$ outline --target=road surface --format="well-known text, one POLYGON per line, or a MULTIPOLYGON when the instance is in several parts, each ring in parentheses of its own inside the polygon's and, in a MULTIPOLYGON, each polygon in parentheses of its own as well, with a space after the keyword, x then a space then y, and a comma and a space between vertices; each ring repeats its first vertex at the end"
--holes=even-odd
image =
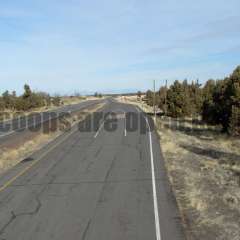
POLYGON ((142 120, 146 121, 144 114, 134 106, 108 101, 104 108, 104 112, 115 112, 117 117, 117 130, 111 131, 106 128, 103 120, 97 129, 81 133, 77 128, 73 128, 71 132, 66 133, 53 142, 0 177, 0 240, 11 240, 51 240, 74 240, 78 239, 83 240, 163 240, 184 239, 183 231, 175 201, 167 178, 159 145, 159 141, 155 132, 141 133, 140 126, 135 132, 127 128, 126 113, 133 112, 137 113, 142 120))

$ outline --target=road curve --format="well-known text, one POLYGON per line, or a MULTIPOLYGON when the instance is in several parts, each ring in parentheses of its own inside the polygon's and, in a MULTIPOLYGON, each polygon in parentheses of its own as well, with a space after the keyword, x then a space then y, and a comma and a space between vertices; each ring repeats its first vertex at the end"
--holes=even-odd
MULTIPOLYGON (((131 112, 137 113, 140 119, 146 122, 144 114, 134 107, 129 105, 108 101, 104 108, 104 112, 116 112, 118 121, 117 128, 113 131, 107 130, 104 124, 100 124, 98 128, 91 131, 81 132, 75 128, 70 132, 66 133, 47 146, 0 177, 0 239, 37 240, 74 240, 78 239, 83 240, 164 240, 185 239, 178 211, 166 173, 157 135, 154 131, 142 133, 140 127, 136 130, 132 131, 126 127, 127 125, 126 115, 131 112)), ((86 119, 85 123, 91 119, 86 119)))

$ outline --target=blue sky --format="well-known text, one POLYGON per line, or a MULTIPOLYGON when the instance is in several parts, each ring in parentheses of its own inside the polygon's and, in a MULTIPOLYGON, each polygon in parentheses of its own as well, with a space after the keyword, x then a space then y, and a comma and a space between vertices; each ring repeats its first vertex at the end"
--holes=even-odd
POLYGON ((199 78, 202 83, 209 78, 220 78, 229 74, 240 62, 240 0, 204 0, 200 1, 184 0, 89 0, 12 0, 6 1, 0 0, 0 93, 6 89, 15 90, 20 94, 24 83, 28 83, 36 90, 43 90, 52 93, 59 93, 107 91, 128 91, 134 89, 146 90, 152 87, 152 80, 156 79, 159 87, 167 78, 170 82, 176 79, 194 79, 199 78))

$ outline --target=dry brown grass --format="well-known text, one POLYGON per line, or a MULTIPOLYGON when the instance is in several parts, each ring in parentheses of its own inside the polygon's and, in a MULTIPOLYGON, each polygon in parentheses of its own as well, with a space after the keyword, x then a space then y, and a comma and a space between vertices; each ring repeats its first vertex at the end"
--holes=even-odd
POLYGON ((0 172, 3 172, 12 167, 22 160, 23 159, 30 155, 35 151, 36 151, 54 139, 59 135, 59 131, 51 134, 40 134, 36 137, 31 140, 24 143, 23 144, 23 145, 16 149, 5 149, 7 148, 0 149, 0 156, 1 154, 0 161, 0 172))
POLYGON ((132 104, 133 105, 137 106, 143 110, 144 112, 149 113, 153 113, 153 107, 150 106, 144 103, 146 102, 143 101, 138 99, 137 96, 123 96, 125 97, 121 96, 123 97, 118 97, 117 100, 118 101, 122 103, 132 104))
POLYGON ((76 104, 87 100, 87 97, 82 96, 80 97, 62 97, 61 100, 65 106, 66 105, 76 104))
POLYGON ((22 113, 10 110, 6 110, 4 111, 4 115, 0 116, 0 121, 5 121, 10 120, 19 116, 23 114, 27 116, 33 113, 38 113, 46 111, 51 111, 55 110, 60 107, 68 105, 76 104, 89 100, 95 100, 98 98, 92 97, 80 96, 82 97, 61 97, 61 102, 64 104, 58 107, 53 105, 36 108, 33 110, 27 111, 22 113))
POLYGON ((157 124, 161 138, 160 142, 164 156, 170 180, 173 186, 178 203, 184 217, 186 229, 188 232, 189 239, 226 239, 224 240, 240 239, 240 170, 240 143, 239 139, 234 139, 215 131, 204 128, 202 129, 198 126, 193 126, 192 132, 187 131, 181 128, 177 129, 173 129, 169 128, 169 122, 162 119, 158 119, 157 124))

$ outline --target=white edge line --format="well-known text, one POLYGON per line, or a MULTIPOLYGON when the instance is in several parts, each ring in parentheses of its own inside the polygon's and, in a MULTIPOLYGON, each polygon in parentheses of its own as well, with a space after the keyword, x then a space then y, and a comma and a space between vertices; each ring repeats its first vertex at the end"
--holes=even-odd
POLYGON ((125 114, 125 127, 124 132, 125 138, 127 136, 126 123, 126 111, 125 114))
POLYGON ((153 155, 152 138, 150 127, 149 123, 147 118, 145 116, 145 119, 147 123, 149 130, 149 141, 150 151, 151 163, 152 181, 153 194, 154 208, 155 222, 156 234, 156 238, 157 240, 161 240, 160 224, 159 219, 158 202, 157 197, 156 186, 155 173, 154 160, 153 155))
POLYGON ((96 138, 101 130, 103 126, 105 121, 103 121, 100 126, 95 135, 94 134, 94 138, 96 138))

